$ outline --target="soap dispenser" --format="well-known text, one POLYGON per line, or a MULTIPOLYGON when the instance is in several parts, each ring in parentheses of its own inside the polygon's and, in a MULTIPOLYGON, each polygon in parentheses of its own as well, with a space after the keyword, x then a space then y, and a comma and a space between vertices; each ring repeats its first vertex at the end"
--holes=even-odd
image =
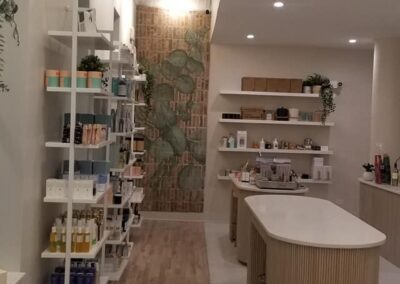
POLYGON ((261 150, 265 150, 265 140, 262 138, 259 144, 260 151, 261 150))

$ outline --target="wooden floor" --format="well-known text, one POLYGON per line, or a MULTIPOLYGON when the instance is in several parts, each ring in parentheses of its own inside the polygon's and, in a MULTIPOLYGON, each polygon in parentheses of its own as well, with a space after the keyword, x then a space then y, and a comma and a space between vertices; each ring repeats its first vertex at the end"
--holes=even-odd
POLYGON ((135 243, 135 247, 131 257, 130 263, 123 277, 119 283, 126 284, 210 284, 210 279, 208 265, 206 246, 204 226, 203 222, 186 222, 156 221, 144 220, 142 228, 133 230, 132 238, 135 243))

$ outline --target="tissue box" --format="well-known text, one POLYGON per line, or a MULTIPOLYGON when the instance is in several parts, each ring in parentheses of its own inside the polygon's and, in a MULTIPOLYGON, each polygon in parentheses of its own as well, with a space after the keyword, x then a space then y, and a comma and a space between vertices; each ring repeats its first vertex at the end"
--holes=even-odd
POLYGON ((7 272, 2 270, 0 270, 0 284, 7 284, 7 272))

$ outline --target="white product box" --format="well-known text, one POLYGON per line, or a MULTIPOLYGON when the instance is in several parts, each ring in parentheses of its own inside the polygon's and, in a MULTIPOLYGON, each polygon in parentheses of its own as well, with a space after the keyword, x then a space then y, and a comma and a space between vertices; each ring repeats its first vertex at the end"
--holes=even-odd
POLYGON ((65 198, 66 196, 67 181, 62 179, 50 179, 46 180, 46 197, 51 198, 65 198))
POLYGON ((321 180, 323 176, 324 166, 313 166, 312 171, 312 178, 315 180, 321 180))
POLYGON ((73 198, 76 199, 92 199, 93 197, 93 190, 94 184, 93 180, 81 180, 77 181, 74 181, 73 184, 73 198))
POLYGON ((247 147, 247 131, 237 131, 237 148, 240 149, 246 149, 247 147))
POLYGON ((7 284, 7 272, 2 270, 0 270, 0 284, 7 284))
POLYGON ((328 150, 329 152, 329 147, 327 146, 319 146, 321 147, 321 151, 327 152, 328 150))
POLYGON ((332 166, 324 166, 323 169, 322 176, 322 180, 328 180, 326 181, 332 180, 332 166))
POLYGON ((324 164, 324 158, 318 157, 314 157, 313 160, 313 166, 323 166, 324 164))

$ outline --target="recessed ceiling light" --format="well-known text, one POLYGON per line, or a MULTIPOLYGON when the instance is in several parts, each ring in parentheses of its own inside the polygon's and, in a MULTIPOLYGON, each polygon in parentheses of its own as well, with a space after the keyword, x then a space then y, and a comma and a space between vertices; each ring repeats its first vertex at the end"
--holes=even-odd
POLYGON ((349 42, 350 44, 354 44, 357 43, 357 39, 350 39, 349 42))
POLYGON ((253 39, 256 37, 252 34, 248 34, 247 37, 247 39, 253 39))
POLYGON ((284 7, 284 3, 279 1, 274 3, 274 7, 279 8, 280 8, 284 7))

